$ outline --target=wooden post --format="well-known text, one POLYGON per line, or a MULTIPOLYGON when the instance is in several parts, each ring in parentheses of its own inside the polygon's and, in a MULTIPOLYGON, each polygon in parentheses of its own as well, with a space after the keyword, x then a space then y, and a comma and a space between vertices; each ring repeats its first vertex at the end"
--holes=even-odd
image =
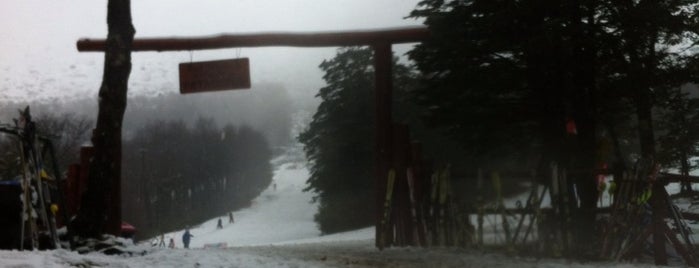
POLYGON ((656 181, 652 186, 652 194, 649 201, 653 212, 652 216, 653 234, 652 232, 653 241, 654 259, 656 265, 668 265, 668 260, 665 243, 666 239, 664 231, 664 227, 666 227, 666 223, 664 220, 667 215, 666 212, 665 196, 662 194, 667 194, 662 184, 656 181))
MULTIPOLYGON (((375 85, 375 145, 376 169, 375 173, 377 186, 376 201, 376 224, 381 223, 383 198, 385 196, 387 175, 392 158, 391 120, 392 80, 391 76, 392 52, 390 43, 381 43, 373 45, 374 55, 375 85)), ((377 247, 383 230, 377 226, 375 234, 375 240, 377 247)))

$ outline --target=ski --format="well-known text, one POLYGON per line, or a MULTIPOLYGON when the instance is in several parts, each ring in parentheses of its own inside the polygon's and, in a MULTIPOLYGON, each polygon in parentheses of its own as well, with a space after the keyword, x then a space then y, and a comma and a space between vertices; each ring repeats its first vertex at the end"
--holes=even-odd
MULTIPOLYGON (((533 203, 536 202, 536 197, 538 193, 538 187, 535 181, 536 176, 535 172, 532 172, 532 188, 525 204, 524 209, 527 212, 522 212, 513 236, 513 244, 516 244, 521 230, 523 226, 526 217, 532 209, 533 203)), ((532 215, 530 219, 534 216, 532 215)), ((522 241, 525 242, 527 241, 522 241)))
POLYGON ((418 216, 418 211, 417 213, 418 207, 417 202, 415 196, 415 182, 414 173, 412 168, 408 168, 406 172, 407 178, 408 187, 410 203, 411 214, 412 224, 412 235, 413 241, 410 242, 414 245, 420 245, 421 238, 418 216))
POLYGON ((561 201, 562 209, 561 211, 563 219, 562 226, 562 232, 563 236, 561 238, 563 249, 565 253, 569 256, 572 254, 571 249, 571 242, 573 241, 571 228, 572 226, 572 222, 570 190, 571 186, 569 185, 567 176, 567 172, 564 168, 560 174, 560 179, 561 201))
POLYGON ((561 191, 563 190, 560 184, 560 181, 558 165, 555 163, 551 163, 551 203, 553 211, 554 218, 557 218, 554 222, 554 226, 560 227, 555 229, 553 236, 553 238, 548 242, 552 243, 551 247, 552 255, 560 258, 562 248, 561 241, 563 234, 561 228, 562 222, 560 216, 562 213, 561 191))
POLYGON ((644 232, 645 226, 638 224, 629 224, 642 222, 652 215, 652 210, 648 202, 652 195, 652 183, 657 175, 658 168, 651 163, 641 160, 636 163, 633 171, 633 175, 626 180, 627 185, 619 199, 621 209, 615 212, 622 215, 616 215, 617 219, 615 222, 611 222, 614 226, 609 247, 607 249, 612 259, 618 261, 629 254, 629 248, 633 246, 632 243, 640 234, 644 232))
POLYGON ((435 245, 439 245, 438 224, 437 213, 438 199, 437 194, 438 196, 439 183, 440 171, 438 170, 431 175, 430 203, 429 208, 428 214, 429 212, 429 230, 431 234, 431 244, 435 245))
POLYGON ((31 243, 30 248, 31 250, 38 248, 38 244, 37 227, 35 221, 36 214, 32 204, 33 200, 32 195, 31 180, 26 160, 23 143, 19 143, 20 158, 22 165, 22 180, 21 184, 23 193, 20 197, 22 202, 22 213, 21 218, 22 222, 21 226, 20 243, 20 249, 25 249, 25 241, 28 237, 31 243))
POLYGON ((483 192, 483 177, 482 170, 478 168, 477 181, 477 186, 478 192, 477 203, 478 209, 477 222, 478 228, 477 226, 478 238, 478 246, 481 247, 484 245, 484 235, 483 231, 484 215, 484 199, 482 194, 483 192))
POLYGON ((447 245, 448 241, 447 241, 450 237, 450 231, 447 227, 447 221, 446 217, 447 209, 446 207, 450 189, 450 184, 449 180, 450 176, 449 167, 447 166, 439 173, 438 180, 438 207, 439 211, 438 220, 438 236, 439 240, 438 241, 440 245, 447 245))
POLYGON ((392 204, 392 198, 395 179, 396 175, 395 170, 391 169, 388 173, 386 192, 384 203, 383 216, 381 222, 381 235, 379 243, 379 249, 381 250, 387 246, 388 246, 387 235, 388 232, 392 232, 392 229, 390 225, 391 210, 392 204))
POLYGON ((491 174, 497 205, 497 209, 501 217, 501 223, 505 236, 505 244, 507 248, 510 248, 512 244, 512 235, 511 237, 509 222, 507 218, 507 213, 505 208, 503 195, 502 192, 502 185, 501 178, 498 172, 494 172, 491 174))

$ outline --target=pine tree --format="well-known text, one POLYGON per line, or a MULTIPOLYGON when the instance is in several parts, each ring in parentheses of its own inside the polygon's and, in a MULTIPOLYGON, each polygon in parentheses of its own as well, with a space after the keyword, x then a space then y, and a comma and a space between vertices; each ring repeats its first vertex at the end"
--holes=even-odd
MULTIPOLYGON (((466 147, 476 148, 472 153, 486 163, 499 159, 505 159, 522 152, 541 156, 543 168, 548 161, 556 161, 563 167, 584 171, 572 175, 580 198, 579 224, 581 244, 593 246, 591 239, 596 193, 591 171, 598 166, 599 153, 595 149, 603 126, 616 141, 637 139, 633 137, 617 137, 621 133, 618 128, 629 115, 635 115, 641 155, 652 160, 655 152, 652 111, 655 97, 696 79, 696 54, 691 51, 698 36, 697 6, 694 1, 507 1, 465 0, 457 1, 423 0, 410 16, 424 19, 433 36, 418 46, 409 54, 425 77, 415 95, 415 101, 430 109, 425 120, 445 130, 466 147), (570 120, 576 123, 577 131, 572 135, 565 133, 565 123, 570 120)), ((619 163, 630 156, 617 153, 619 163)))
POLYGON ((321 63, 320 68, 325 72, 324 79, 327 85, 319 90, 318 96, 322 100, 308 129, 299 135, 299 139, 304 145, 304 149, 309 160, 311 173, 306 189, 317 193, 313 200, 320 203, 319 210, 315 218, 323 233, 331 233, 371 225, 373 218, 373 210, 374 184, 372 179, 373 157, 373 142, 372 127, 374 123, 374 117, 372 113, 373 94, 372 51, 364 48, 342 48, 334 58, 321 63))
MULTIPOLYGON (((320 64, 320 68, 325 72, 326 87, 321 88, 317 96, 321 98, 321 102, 308 129, 299 135, 298 140, 304 144, 304 149, 309 160, 311 174, 305 190, 315 192, 314 201, 319 203, 319 210, 315 218, 323 233, 332 233, 372 225, 374 221, 375 190, 374 163, 374 78, 372 49, 360 47, 340 48, 335 57, 320 64)), ((396 121, 406 123, 414 121, 418 112, 404 102, 407 89, 415 83, 414 74, 410 68, 397 62, 394 57, 393 77, 394 85, 393 114, 396 121)))

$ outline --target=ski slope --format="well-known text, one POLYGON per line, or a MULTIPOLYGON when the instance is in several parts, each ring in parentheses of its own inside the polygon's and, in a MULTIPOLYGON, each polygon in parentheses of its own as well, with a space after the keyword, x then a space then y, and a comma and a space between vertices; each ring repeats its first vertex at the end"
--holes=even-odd
MULTIPOLYGON (((252 203, 251 207, 233 212, 235 223, 229 223, 228 215, 222 215, 218 218, 212 219, 190 229, 190 233, 194 235, 191 242, 190 247, 195 248, 202 248, 205 244, 220 243, 225 243, 229 246, 245 246, 270 244, 319 236, 320 232, 313 221, 313 216, 317 210, 317 204, 311 204, 312 193, 302 191, 305 186, 305 182, 308 177, 308 170, 300 164, 286 163, 278 167, 273 178, 272 184, 259 195, 252 203), (217 222, 219 218, 223 221, 223 229, 216 229, 217 222)), ((183 231, 166 234, 166 241, 173 237, 177 246, 182 247, 181 239, 183 231)))

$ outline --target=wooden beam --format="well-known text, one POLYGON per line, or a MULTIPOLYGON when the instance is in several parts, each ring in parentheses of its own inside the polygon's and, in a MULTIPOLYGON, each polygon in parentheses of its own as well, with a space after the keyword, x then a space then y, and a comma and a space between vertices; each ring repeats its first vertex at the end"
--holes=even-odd
MULTIPOLYGON (((369 30, 338 31, 332 32, 310 32, 304 33, 282 32, 238 34, 223 34, 215 36, 201 37, 175 37, 153 38, 138 38, 133 41, 132 51, 181 51, 215 49, 243 47, 287 46, 298 47, 316 47, 349 46, 379 44, 413 43, 422 41, 428 37, 429 31, 425 26, 369 30)), ((100 52, 105 50, 105 39, 84 39, 77 41, 77 49, 81 52, 100 52)))
POLYGON ((679 174, 665 173, 660 173, 657 179, 666 182, 680 182, 684 180, 691 181, 689 182, 699 183, 699 176, 693 176, 689 175, 687 176, 679 174))

